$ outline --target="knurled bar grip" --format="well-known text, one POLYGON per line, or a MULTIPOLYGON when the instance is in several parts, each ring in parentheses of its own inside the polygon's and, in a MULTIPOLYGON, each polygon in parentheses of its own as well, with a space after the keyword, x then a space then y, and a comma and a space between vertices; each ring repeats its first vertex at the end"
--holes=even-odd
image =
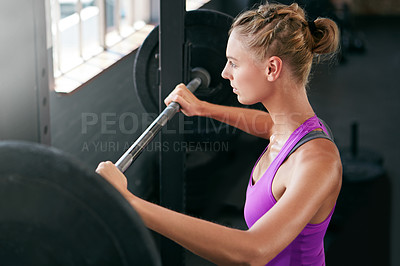
MULTIPOLYGON (((180 109, 180 105, 176 102, 171 102, 158 116, 150 125, 121 157, 115 164, 121 172, 125 172, 128 168, 137 158, 148 144, 149 144, 161 129, 180 109)), ((189 82, 186 86, 192 93, 200 86, 202 82, 201 78, 197 77, 189 82)))

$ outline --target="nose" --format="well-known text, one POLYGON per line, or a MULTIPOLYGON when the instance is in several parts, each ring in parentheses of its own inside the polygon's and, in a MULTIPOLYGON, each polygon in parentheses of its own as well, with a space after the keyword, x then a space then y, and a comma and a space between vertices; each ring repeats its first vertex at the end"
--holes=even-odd
POLYGON ((228 61, 225 65, 225 66, 222 72, 221 71, 221 76, 225 79, 231 79, 231 76, 229 72, 228 71, 228 61))

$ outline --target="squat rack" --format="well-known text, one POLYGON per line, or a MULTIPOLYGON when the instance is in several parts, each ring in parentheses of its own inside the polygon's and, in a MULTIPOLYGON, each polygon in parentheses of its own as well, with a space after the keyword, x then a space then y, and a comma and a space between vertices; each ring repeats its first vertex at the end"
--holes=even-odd
MULTIPOLYGON (((187 82, 187 69, 185 69, 184 55, 185 37, 184 22, 186 10, 185 0, 173 1, 160 1, 159 45, 160 86, 159 84, 159 111, 161 112, 165 107, 163 100, 171 91, 176 85, 182 82, 187 82)), ((175 133, 160 134, 161 147, 170 147, 167 149, 162 149, 159 153, 160 173, 159 171, 160 193, 160 204, 179 212, 183 212, 185 208, 184 204, 185 160, 185 152, 177 152, 173 150, 174 144, 180 142, 184 141, 183 136, 179 131, 178 116, 175 116, 168 124, 169 132, 175 133)), ((183 248, 168 239, 161 237, 160 242, 160 252, 163 265, 184 265, 183 248)))

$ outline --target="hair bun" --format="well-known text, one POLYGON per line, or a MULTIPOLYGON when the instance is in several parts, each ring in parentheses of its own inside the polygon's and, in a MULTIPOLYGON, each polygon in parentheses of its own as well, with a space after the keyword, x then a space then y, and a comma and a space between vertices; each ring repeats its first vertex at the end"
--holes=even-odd
POLYGON ((338 48, 339 44, 339 30, 335 22, 330 19, 326 18, 317 18, 313 23, 309 23, 308 26, 312 35, 313 40, 312 51, 317 54, 327 54, 336 52, 338 48), (314 24, 314 30, 312 30, 312 24, 314 24))

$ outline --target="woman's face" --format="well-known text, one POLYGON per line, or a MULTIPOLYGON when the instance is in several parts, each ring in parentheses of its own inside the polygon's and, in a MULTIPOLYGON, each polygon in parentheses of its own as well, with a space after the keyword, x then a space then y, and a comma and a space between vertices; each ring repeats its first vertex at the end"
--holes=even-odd
POLYGON ((224 69, 221 74, 224 79, 229 79, 234 93, 237 94, 238 100, 241 104, 249 105, 261 102, 268 96, 268 83, 266 75, 266 65, 255 62, 252 56, 242 43, 240 40, 241 37, 234 29, 229 38, 226 51, 227 61, 224 69))

